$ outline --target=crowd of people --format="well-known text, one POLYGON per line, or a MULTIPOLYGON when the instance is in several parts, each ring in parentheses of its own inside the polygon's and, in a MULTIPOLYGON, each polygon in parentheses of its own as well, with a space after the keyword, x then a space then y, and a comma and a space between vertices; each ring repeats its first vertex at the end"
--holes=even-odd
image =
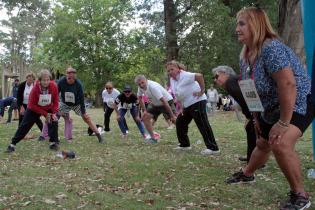
MULTIPOLYGON (((205 148, 200 153, 204 155, 217 155, 221 153, 209 121, 207 112, 213 115, 216 109, 223 105, 223 110, 228 111, 233 103, 238 105, 246 119, 244 125, 247 138, 247 156, 239 159, 247 162, 246 166, 233 174, 226 180, 226 184, 250 183, 255 182, 254 172, 265 165, 272 153, 290 186, 289 199, 280 205, 280 209, 305 209, 311 206, 308 194, 304 189, 299 158, 294 148, 298 140, 313 120, 313 106, 310 100, 311 89, 310 80, 298 58, 291 49, 282 43, 277 35, 273 30, 265 11, 259 8, 251 7, 240 10, 237 14, 236 34, 243 47, 240 57, 240 76, 231 67, 224 65, 212 68, 213 79, 216 85, 223 88, 230 97, 221 97, 213 85, 206 92, 204 79, 202 74, 189 72, 184 65, 174 60, 167 62, 165 66, 169 79, 167 88, 143 75, 137 75, 134 81, 139 90, 133 92, 131 84, 126 84, 121 92, 114 88, 113 82, 107 82, 102 93, 104 108, 104 132, 111 132, 110 123, 111 114, 115 111, 122 138, 126 138, 129 130, 125 117, 128 110, 139 130, 141 136, 147 144, 158 144, 158 138, 154 130, 154 123, 161 113, 167 122, 175 124, 178 143, 174 150, 184 151, 192 149, 188 135, 189 125, 193 119, 204 140, 205 148)), ((25 81, 15 90, 17 95, 0 100, 0 117, 1 119, 6 106, 10 106, 8 122, 12 119, 12 110, 17 109, 19 113, 19 126, 6 151, 10 153, 15 151, 17 143, 24 138, 35 123, 42 132, 39 139, 43 140, 48 136, 50 143, 49 148, 57 151, 59 147, 58 128, 58 119, 62 116, 65 120, 65 135, 72 139, 72 120, 69 114, 71 110, 81 117, 98 139, 98 143, 104 143, 104 138, 95 124, 86 112, 84 101, 83 88, 81 81, 76 78, 76 70, 70 67, 66 69, 66 76, 54 82, 48 70, 41 70, 37 82, 33 74, 28 74, 25 81), (41 120, 42 115, 45 119, 44 126, 41 120)))

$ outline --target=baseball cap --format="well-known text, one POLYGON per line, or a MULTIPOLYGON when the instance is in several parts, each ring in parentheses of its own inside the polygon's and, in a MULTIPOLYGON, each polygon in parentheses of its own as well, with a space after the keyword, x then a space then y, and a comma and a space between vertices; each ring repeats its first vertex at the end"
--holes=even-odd
POLYGON ((125 85, 123 91, 124 92, 129 92, 127 91, 131 92, 132 90, 131 86, 129 85, 125 85))

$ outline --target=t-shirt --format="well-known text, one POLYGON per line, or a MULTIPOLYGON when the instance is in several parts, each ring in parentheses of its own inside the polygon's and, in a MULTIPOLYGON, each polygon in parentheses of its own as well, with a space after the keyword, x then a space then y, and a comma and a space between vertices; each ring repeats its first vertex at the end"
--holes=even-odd
POLYGON ((78 79, 76 79, 74 84, 68 84, 66 78, 67 77, 62 77, 58 82, 58 89, 61 97, 61 101, 67 105, 70 106, 80 105, 81 113, 84 114, 86 113, 84 101, 83 87, 81 81, 78 79))
POLYGON ((117 89, 113 88, 112 92, 109 94, 106 89, 104 91, 103 89, 102 96, 103 102, 106 103, 110 100, 108 99, 112 99, 115 100, 120 93, 117 89))
POLYGON ((137 106, 139 103, 137 96, 133 93, 129 96, 131 97, 126 97, 124 93, 121 93, 116 99, 115 101, 116 105, 120 104, 120 108, 125 109, 130 109, 134 106, 137 106))
POLYGON ((26 83, 25 86, 25 87, 23 95, 23 104, 27 105, 28 103, 30 93, 33 88, 34 84, 32 83, 29 87, 26 83))
POLYGON ((156 81, 147 80, 147 89, 145 90, 138 87, 138 91, 137 96, 140 96, 147 95, 151 104, 155 105, 156 106, 161 106, 162 104, 162 102, 160 100, 163 96, 167 102, 168 101, 173 100, 173 97, 169 94, 167 90, 160 85, 159 83, 155 82, 156 81))
POLYGON ((213 90, 209 89, 207 91, 208 101, 211 102, 217 102, 218 100, 218 93, 216 89, 211 89, 213 90))
POLYGON ((198 82, 196 81, 195 80, 195 73, 193 73, 185 71, 180 71, 180 72, 177 76, 176 80, 172 78, 170 80, 171 87, 174 92, 177 99, 178 100, 182 103, 183 107, 186 108, 200 101, 208 99, 204 93, 202 96, 194 96, 193 93, 202 91, 201 90, 201 89, 198 82))

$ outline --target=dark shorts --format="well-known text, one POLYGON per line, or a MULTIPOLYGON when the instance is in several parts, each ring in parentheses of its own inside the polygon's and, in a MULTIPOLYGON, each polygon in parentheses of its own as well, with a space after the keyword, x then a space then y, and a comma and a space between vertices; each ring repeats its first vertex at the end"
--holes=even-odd
MULTIPOLYGON (((293 112, 292 117, 290 123, 291 124, 297 127, 302 133, 303 134, 308 127, 312 122, 314 117, 314 108, 311 102, 310 96, 309 98, 308 96, 307 103, 307 109, 305 115, 300 114, 296 112, 293 112)), ((275 123, 271 124, 267 123, 263 120, 261 116, 259 118, 259 123, 261 131, 261 136, 265 139, 269 139, 269 133, 272 127, 275 123)))
MULTIPOLYGON (((163 106, 155 106, 151 104, 148 104, 147 111, 149 113, 153 115, 153 119, 155 119, 156 120, 160 114, 163 114, 166 120, 171 119, 171 117, 168 112, 166 108, 163 106)), ((168 101, 168 103, 170 106, 173 113, 176 114, 176 108, 173 100, 169 100, 171 101, 168 101)))

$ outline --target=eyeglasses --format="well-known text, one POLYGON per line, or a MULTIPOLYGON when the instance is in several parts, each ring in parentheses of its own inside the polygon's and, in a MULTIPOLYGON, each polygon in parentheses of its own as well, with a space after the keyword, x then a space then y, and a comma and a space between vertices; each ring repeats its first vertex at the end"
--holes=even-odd
POLYGON ((106 87, 106 90, 110 90, 114 88, 111 87, 106 87))
POLYGON ((219 76, 217 73, 213 78, 213 80, 217 80, 219 76))

